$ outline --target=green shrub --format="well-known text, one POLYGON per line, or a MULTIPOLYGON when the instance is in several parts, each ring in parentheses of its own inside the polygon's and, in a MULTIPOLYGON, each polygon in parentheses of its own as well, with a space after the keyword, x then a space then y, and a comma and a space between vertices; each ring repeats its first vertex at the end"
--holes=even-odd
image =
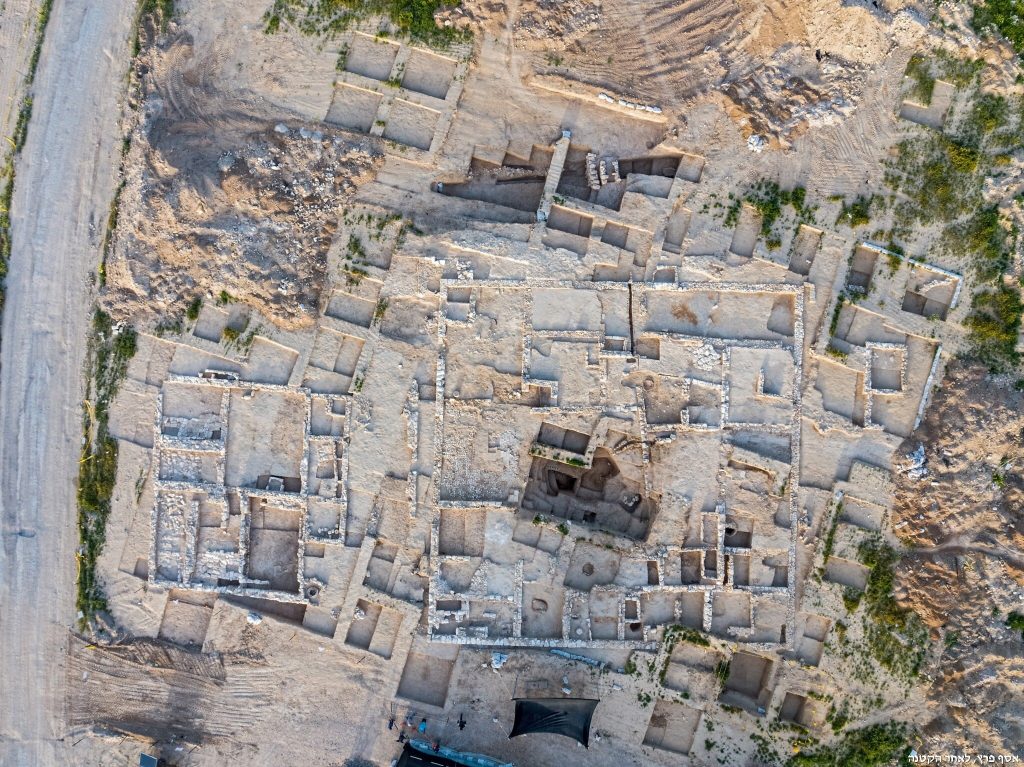
POLYGON ((203 301, 202 296, 195 296, 189 303, 186 309, 186 318, 191 322, 197 321, 202 307, 203 301))
POLYGON ((874 767, 883 767, 899 760, 901 764, 905 763, 909 750, 907 743, 907 729, 905 724, 898 722, 886 722, 847 732, 842 740, 830 746, 823 746, 812 751, 804 751, 791 756, 787 762, 787 767, 874 767))
POLYGON ((972 174, 978 168, 979 154, 978 150, 953 140, 947 140, 944 147, 952 169, 958 173, 965 174, 972 174))
POLYGON ((1020 292, 1016 287, 1001 284, 994 288, 984 290, 973 297, 971 314, 965 319, 972 356, 995 372, 1000 372, 1012 369, 1020 362, 1020 356, 1016 348, 1021 325, 1021 314, 1024 309, 1020 292))
POLYGON ((996 279, 1006 271, 1010 265, 1012 258, 1009 245, 1009 233, 1002 223, 997 206, 987 206, 978 210, 965 222, 953 228, 948 239, 951 250, 956 254, 969 259, 975 275, 982 281, 991 281, 996 279))
POLYGON ((434 20, 434 13, 458 3, 445 0, 275 0, 263 16, 264 30, 267 34, 277 33, 283 26, 294 26, 303 34, 321 36, 334 36, 346 30, 355 23, 373 16, 385 16, 398 29, 399 33, 421 42, 438 47, 447 47, 455 43, 466 40, 469 36, 466 32, 452 28, 439 27, 434 20))
POLYGON ((175 0, 141 0, 139 8, 140 16, 152 15, 158 20, 162 31, 166 31, 168 23, 175 16, 175 0))
POLYGON ((844 202, 841 210, 836 220, 837 225, 841 223, 846 225, 852 228, 869 223, 871 219, 870 210, 875 197, 872 195, 867 197, 863 196, 859 196, 853 201, 849 203, 844 202))
POLYGON ((858 608, 864 594, 862 591, 851 587, 846 587, 843 591, 842 598, 844 606, 848 612, 854 612, 858 608))
POLYGON ((983 93, 978 95, 974 102, 966 124, 965 129, 973 134, 987 134, 994 131, 1005 123, 1009 116, 1009 103, 1003 95, 983 93))
POLYGON ((974 10, 971 24, 976 32, 981 33, 996 31, 1008 40, 1019 53, 1024 52, 1024 2, 1020 0, 983 0, 974 5, 974 10))
POLYGON ((935 79, 931 72, 930 62, 920 54, 914 54, 910 59, 904 74, 913 81, 913 85, 909 94, 912 100, 925 106, 930 105, 934 91, 935 79))
POLYGON ((106 609, 106 600, 94 570, 105 540, 105 530, 116 479, 118 443, 110 434, 108 425, 109 407, 127 370, 128 363, 137 350, 137 335, 134 328, 128 327, 115 332, 111 318, 99 309, 95 311, 87 356, 90 374, 85 405, 84 429, 86 438, 81 451, 77 492, 79 538, 80 547, 77 556, 76 607, 81 613, 80 623, 84 625, 97 611, 106 609))
POLYGON ((1008 627, 1012 629, 1021 631, 1022 639, 1024 639, 1024 615, 1015 611, 1009 614, 1005 622, 1008 627))

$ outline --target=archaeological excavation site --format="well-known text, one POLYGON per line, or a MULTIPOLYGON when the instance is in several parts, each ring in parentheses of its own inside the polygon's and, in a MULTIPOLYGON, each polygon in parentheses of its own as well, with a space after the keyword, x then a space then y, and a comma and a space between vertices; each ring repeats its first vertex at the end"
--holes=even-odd
POLYGON ((58 642, 65 764, 200 764, 515 767, 615 766, 882 767, 949 755, 1024 760, 1024 419, 1020 294, 1024 208, 1024 30, 1001 15, 1009 2, 568 0, 317 2, 142 2, 124 55, 111 212, 96 234, 88 327, 73 351, 85 357, 83 439, 74 435, 78 547, 62 566, 77 573, 76 605, 58 642))

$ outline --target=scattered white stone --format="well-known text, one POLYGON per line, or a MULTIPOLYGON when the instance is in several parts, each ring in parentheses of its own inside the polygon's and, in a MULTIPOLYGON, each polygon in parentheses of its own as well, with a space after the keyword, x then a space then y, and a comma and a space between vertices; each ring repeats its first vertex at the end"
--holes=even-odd
POLYGON ((909 460, 909 465, 903 471, 911 478, 917 480, 922 479, 928 475, 929 471, 926 465, 927 459, 923 444, 919 444, 918 448, 907 456, 909 460))
POLYGON ((694 352, 694 363, 697 368, 706 371, 712 371, 720 362, 720 353, 710 344, 701 344, 694 352))
POLYGON ((263 620, 262 616, 258 613, 254 611, 249 611, 246 619, 248 624, 255 625, 259 625, 263 620))

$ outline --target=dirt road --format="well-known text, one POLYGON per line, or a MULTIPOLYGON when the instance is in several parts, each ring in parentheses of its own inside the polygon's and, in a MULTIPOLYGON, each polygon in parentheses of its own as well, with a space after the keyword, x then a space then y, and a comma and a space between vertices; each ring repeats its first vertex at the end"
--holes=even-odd
POLYGON ((8 277, 0 376, 0 496, 3 544, 0 548, 0 706, 0 765, 55 765, 64 755, 64 655, 67 627, 74 622, 74 551, 77 544, 75 486, 81 431, 82 365, 90 302, 89 275, 96 270, 103 227, 113 189, 120 142, 118 122, 134 7, 128 0, 94 3, 83 0, 56 0, 33 90, 35 103, 27 142, 18 163, 13 212, 13 253, 8 277))

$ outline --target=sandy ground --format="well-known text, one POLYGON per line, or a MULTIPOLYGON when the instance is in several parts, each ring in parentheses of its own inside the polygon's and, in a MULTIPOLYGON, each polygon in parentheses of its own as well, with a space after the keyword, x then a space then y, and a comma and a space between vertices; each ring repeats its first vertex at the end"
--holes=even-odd
POLYGON ((13 211, 13 255, 7 280, 7 309, 4 313, 0 411, 0 473, 4 478, 0 503, 3 519, 3 549, 0 555, 0 600, 5 608, 0 630, 2 692, 5 704, 0 752, 0 763, 7 765, 57 764, 63 752, 63 654, 68 627, 74 620, 75 481, 81 428, 82 362, 88 319, 90 273, 94 271, 114 180, 118 147, 117 126, 133 4, 123 1, 99 4, 77 1, 55 4, 36 80, 35 104, 29 137, 20 159, 13 211))
MULTIPOLYGON (((35 41, 34 33, 39 3, 32 0, 11 0, 0 6, 0 49, 3 53, 4 66, 0 71, 0 135, 6 137, 11 135, 17 119, 28 64, 35 41)), ((10 149, 9 144, 4 146, 3 153, 10 149)))

